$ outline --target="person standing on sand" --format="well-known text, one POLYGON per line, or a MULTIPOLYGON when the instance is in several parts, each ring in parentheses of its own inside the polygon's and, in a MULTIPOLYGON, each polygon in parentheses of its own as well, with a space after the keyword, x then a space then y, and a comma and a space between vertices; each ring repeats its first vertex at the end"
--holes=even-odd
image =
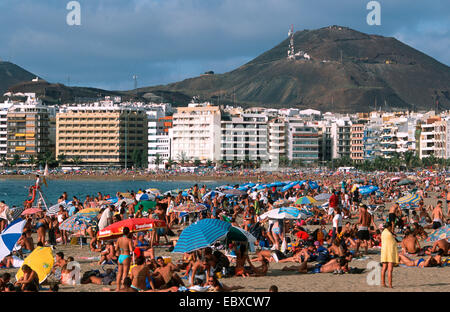
POLYGON ((392 284, 393 269, 394 265, 399 264, 399 257, 398 253, 397 242, 393 234, 394 230, 394 223, 390 221, 384 225, 384 229, 381 236, 381 257, 382 269, 381 276, 382 286, 386 288, 385 279, 386 270, 388 273, 388 279, 389 287, 393 289, 392 284))
POLYGON ((133 249, 132 242, 129 236, 130 231, 128 227, 123 227, 123 236, 117 240, 116 252, 119 252, 118 264, 117 283, 116 281, 117 287, 117 291, 119 291, 122 282, 128 275, 131 263, 131 253, 133 249))

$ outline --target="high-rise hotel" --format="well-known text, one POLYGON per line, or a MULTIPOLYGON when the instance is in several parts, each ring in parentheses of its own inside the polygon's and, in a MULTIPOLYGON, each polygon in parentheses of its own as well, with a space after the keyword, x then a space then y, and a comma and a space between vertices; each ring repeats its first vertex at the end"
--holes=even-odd
POLYGON ((62 154, 67 161, 77 159, 85 166, 99 166, 132 167, 135 153, 140 154, 140 159, 147 162, 147 143, 148 123, 145 110, 140 107, 128 105, 120 105, 109 102, 102 102, 98 103, 78 105, 61 108, 56 117, 56 154, 60 159, 62 154))

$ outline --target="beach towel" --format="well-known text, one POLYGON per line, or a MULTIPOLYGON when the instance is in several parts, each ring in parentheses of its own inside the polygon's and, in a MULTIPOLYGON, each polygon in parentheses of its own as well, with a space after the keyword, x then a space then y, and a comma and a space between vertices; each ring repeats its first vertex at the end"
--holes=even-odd
POLYGON ((385 262, 398 264, 399 262, 398 252, 397 241, 396 241, 394 236, 393 235, 388 229, 384 229, 381 236, 382 245, 381 250, 381 257, 380 262, 383 263, 385 262))

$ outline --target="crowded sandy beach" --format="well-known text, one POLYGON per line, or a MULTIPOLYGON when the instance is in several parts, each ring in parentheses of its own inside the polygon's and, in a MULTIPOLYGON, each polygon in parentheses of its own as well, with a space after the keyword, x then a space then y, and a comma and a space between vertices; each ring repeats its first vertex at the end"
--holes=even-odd
POLYGON ((436 292, 450 291, 449 272, 450 257, 448 253, 450 234, 448 208, 450 201, 449 176, 444 172, 423 170, 407 173, 373 172, 369 173, 317 170, 306 173, 299 171, 275 175, 259 173, 227 175, 227 183, 212 190, 197 182, 194 174, 167 175, 192 181, 192 187, 163 192, 155 188, 118 190, 115 194, 102 194, 94 190, 84 198, 78 198, 68 190, 61 194, 56 205, 46 208, 38 194, 45 193, 47 181, 62 177, 34 175, 22 208, 8 206, 8 197, 0 198, 2 241, 0 249, 0 291, 67 292, 260 292, 272 291, 287 292, 395 291, 436 292))

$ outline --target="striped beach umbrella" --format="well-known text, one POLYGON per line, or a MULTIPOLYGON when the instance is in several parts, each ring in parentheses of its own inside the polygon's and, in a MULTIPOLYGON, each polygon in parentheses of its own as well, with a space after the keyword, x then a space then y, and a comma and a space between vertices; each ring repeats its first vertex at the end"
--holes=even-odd
POLYGON ((418 203, 422 198, 421 198, 419 194, 415 193, 417 194, 409 194, 399 199, 397 202, 400 205, 409 205, 418 203))
POLYGON ((11 253, 14 247, 21 236, 26 222, 26 220, 18 219, 8 225, 6 229, 0 234, 0 262, 7 256, 11 253))
POLYGON ((313 197, 309 196, 304 196, 299 198, 298 198, 295 204, 300 205, 302 205, 313 204, 317 202, 313 197))
POLYGON ((220 239, 226 236, 229 231, 231 224, 227 222, 217 219, 202 219, 184 229, 179 238, 177 242, 173 251, 175 253, 181 253, 190 252, 211 246, 215 242, 220 239))
POLYGON ((173 208, 172 211, 173 212, 182 212, 189 213, 200 212, 207 209, 207 207, 203 204, 199 204, 191 202, 187 202, 187 203, 182 204, 173 208))
POLYGON ((446 239, 449 240, 450 238, 450 225, 447 224, 431 232, 427 238, 424 240, 429 243, 433 243, 442 239, 446 239))
POLYGON ((64 230, 70 232, 74 232, 86 230, 89 227, 96 222, 95 217, 97 215, 83 214, 76 213, 62 222, 59 227, 60 230, 64 230))
POLYGON ((20 217, 22 213, 25 209, 24 207, 14 207, 9 209, 10 218, 12 219, 9 219, 13 221, 20 217))

